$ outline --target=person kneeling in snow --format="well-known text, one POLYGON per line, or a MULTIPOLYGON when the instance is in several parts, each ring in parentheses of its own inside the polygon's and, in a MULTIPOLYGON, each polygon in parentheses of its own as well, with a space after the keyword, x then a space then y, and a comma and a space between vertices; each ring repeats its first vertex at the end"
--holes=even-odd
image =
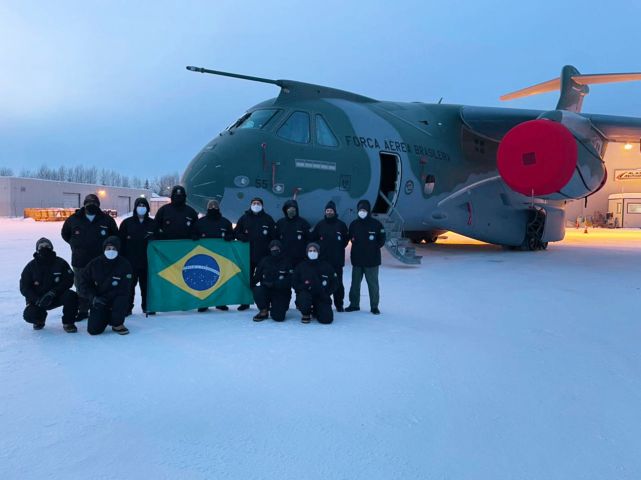
POLYGON ((270 311, 272 319, 279 322, 284 320, 291 298, 291 277, 293 272, 290 260, 283 253, 283 247, 281 241, 274 240, 269 243, 270 256, 263 258, 259 263, 254 274, 253 283, 257 284, 253 289, 254 300, 260 312, 252 318, 257 322, 267 319, 270 311))
POLYGON ((307 259, 297 265, 294 271, 293 280, 293 286, 296 292, 296 305, 302 315, 301 322, 310 323, 312 312, 319 322, 325 324, 332 323, 333 319, 331 296, 335 291, 337 283, 336 274, 332 266, 324 260, 319 260, 320 246, 316 243, 308 243, 306 251, 307 259))
POLYGON ((83 271, 80 284, 81 292, 90 302, 90 312, 88 322, 88 333, 95 335, 102 334, 108 325, 112 325, 112 330, 121 335, 129 334, 129 330, 124 325, 124 320, 129 307, 130 285, 132 277, 132 266, 126 258, 118 255, 121 246, 120 239, 115 236, 110 236, 103 242, 103 255, 92 260, 83 271))
POLYGON ((75 324, 78 306, 78 298, 76 292, 70 290, 74 282, 74 275, 72 269, 66 261, 56 255, 51 241, 46 238, 40 238, 36 244, 36 250, 31 261, 25 267, 20 278, 20 291, 26 299, 27 304, 23 314, 24 320, 32 324, 34 330, 41 330, 44 326, 48 311, 62 306, 63 310, 62 321, 64 330, 69 333, 78 332, 75 324))

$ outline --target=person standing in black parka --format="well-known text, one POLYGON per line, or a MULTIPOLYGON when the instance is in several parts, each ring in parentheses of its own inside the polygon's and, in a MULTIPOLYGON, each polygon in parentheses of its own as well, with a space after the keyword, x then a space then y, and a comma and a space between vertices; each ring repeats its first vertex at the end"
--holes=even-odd
POLYGON ((183 186, 177 185, 172 188, 171 195, 171 202, 160 207, 154 219, 156 223, 155 239, 162 240, 191 239, 197 239, 195 228, 196 221, 198 220, 198 214, 193 208, 186 204, 187 194, 183 186))
MULTIPOLYGON (((264 211, 263 204, 263 199, 256 197, 251 200, 250 209, 245 212, 238 221, 234 232, 237 239, 242 242, 249 242, 250 246, 250 287, 253 288, 254 271, 261 259, 269 255, 269 245, 275 234, 275 223, 272 217, 264 211)), ((245 310, 249 308, 248 304, 238 306, 238 310, 245 310)))
POLYGON ((20 280, 20 292, 25 298, 27 304, 23 314, 24 321, 32 324, 34 330, 41 330, 44 326, 48 311, 63 306, 62 321, 64 330, 69 333, 78 332, 75 324, 78 308, 78 298, 76 292, 70 290, 74 282, 74 275, 72 269, 65 260, 57 256, 53 248, 52 242, 46 238, 41 238, 36 243, 36 250, 31 261, 24 267, 20 280))
MULTIPOLYGON (((234 235, 232 223, 226 218, 222 216, 219 200, 213 199, 208 202, 206 215, 198 220, 195 227, 196 233, 199 239, 209 238, 220 239, 227 241, 234 241, 234 235)), ((226 311, 229 309, 226 305, 218 305, 215 309, 226 311)), ((208 311, 208 307, 200 307, 197 312, 203 312, 208 311)))
POLYGON ((83 207, 79 209, 64 222, 61 232, 62 238, 70 245, 72 253, 71 264, 73 268, 76 288, 78 292, 78 313, 76 322, 88 318, 89 302, 80 292, 78 284, 84 269, 90 261, 102 254, 102 244, 107 237, 118 234, 118 228, 114 219, 100 209, 100 199, 94 194, 89 194, 85 197, 83 207))
POLYGON ((284 217, 278 220, 276 224, 276 233, 275 238, 281 241, 283 245, 283 252, 290 260, 294 268, 307 257, 305 250, 310 238, 310 224, 303 218, 299 216, 299 210, 298 203, 294 200, 289 199, 285 202, 282 208, 284 217))
POLYGON ((131 282, 130 301, 127 316, 131 315, 134 307, 135 290, 136 284, 139 284, 141 296, 141 308, 144 313, 153 315, 156 312, 147 312, 147 287, 148 273, 147 248, 149 241, 153 239, 156 228, 155 221, 149 216, 150 208, 149 204, 146 198, 140 197, 134 201, 134 211, 132 216, 123 220, 118 231, 122 246, 121 253, 132 265, 133 271, 131 282))
POLYGON ((346 224, 338 218, 335 202, 329 201, 325 207, 325 214, 324 219, 318 222, 311 233, 311 239, 320 245, 321 258, 327 261, 334 268, 337 278, 337 287, 333 294, 334 304, 337 312, 344 312, 343 304, 345 293, 343 281, 343 270, 345 263, 345 249, 349 241, 348 229, 346 224))
POLYGON ((295 268, 293 276, 293 287, 296 292, 296 306, 301 311, 301 323, 310 323, 312 312, 321 324, 329 324, 333 322, 333 316, 331 296, 336 287, 336 275, 331 265, 324 260, 319 259, 320 247, 317 243, 312 242, 307 247, 307 259, 303 261, 295 268))
POLYGON ((386 235, 383 225, 377 220, 371 217, 371 207, 368 200, 360 200, 357 205, 358 218, 349 225, 349 236, 352 243, 351 251, 352 277, 349 295, 350 304, 344 311, 351 312, 360 310, 360 286, 364 275, 367 282, 369 292, 371 313, 376 315, 380 314, 379 305, 379 288, 378 275, 381 262, 381 248, 385 245, 386 235))

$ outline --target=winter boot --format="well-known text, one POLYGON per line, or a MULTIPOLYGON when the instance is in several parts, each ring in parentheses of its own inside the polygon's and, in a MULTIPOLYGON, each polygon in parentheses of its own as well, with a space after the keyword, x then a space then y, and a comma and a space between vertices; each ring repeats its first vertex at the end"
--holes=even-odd
POLYGON ((311 316, 309 315, 303 315, 301 318, 301 322, 307 324, 309 324, 311 321, 311 316))
POLYGON ((243 311, 249 309, 249 304, 242 304, 236 309, 239 311, 243 311))
POLYGON ((200 313, 206 312, 210 309, 207 307, 201 307, 196 310, 200 313))
POLYGON ((35 330, 40 330, 44 328, 45 324, 46 323, 35 323, 32 326, 34 331, 35 330))
POLYGON ((380 311, 377 307, 375 307, 371 309, 371 313, 375 315, 380 315, 381 312, 380 311))
POLYGON ((260 310, 260 312, 253 317, 253 321, 258 322, 262 321, 268 318, 268 310, 260 310))
POLYGON ((130 332, 129 331, 124 325, 120 325, 118 326, 114 326, 113 325, 112 330, 120 335, 126 335, 130 332))
POLYGON ((219 305, 221 306, 216 306, 216 309, 223 311, 228 311, 229 309, 229 307, 225 305, 219 305))
POLYGON ((350 305, 343 311, 347 312, 351 312, 358 311, 361 309, 359 307, 350 305))
POLYGON ((76 324, 63 324, 63 328, 65 332, 70 333, 75 333, 78 331, 76 326, 74 325, 76 324))

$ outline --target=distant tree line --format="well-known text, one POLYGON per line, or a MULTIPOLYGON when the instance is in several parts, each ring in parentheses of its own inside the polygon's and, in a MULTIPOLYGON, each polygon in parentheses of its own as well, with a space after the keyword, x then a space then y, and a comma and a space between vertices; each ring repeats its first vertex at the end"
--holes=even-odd
MULTIPOLYGON (((23 168, 20 172, 19 177, 33 178, 68 182, 94 184, 109 186, 150 189, 155 193, 162 196, 169 196, 172 187, 180 182, 180 177, 178 173, 166 174, 158 177, 143 179, 136 176, 130 177, 109 169, 99 169, 95 167, 86 167, 81 165, 72 167, 61 166, 57 168, 51 168, 46 165, 43 165, 34 170, 23 168)), ((0 167, 0 176, 14 176, 13 169, 6 167, 0 167)))

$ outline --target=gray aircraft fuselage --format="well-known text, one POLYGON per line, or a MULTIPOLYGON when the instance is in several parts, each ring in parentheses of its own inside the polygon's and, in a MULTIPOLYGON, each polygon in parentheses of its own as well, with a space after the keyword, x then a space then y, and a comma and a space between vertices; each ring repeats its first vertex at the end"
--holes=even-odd
POLYGON ((528 197, 509 189, 497 169, 497 151, 502 138, 515 125, 541 117, 542 111, 435 104, 378 101, 340 90, 292 81, 279 81, 282 89, 279 96, 250 108, 244 116, 213 139, 195 156, 184 173, 183 180, 192 206, 203 213, 210 198, 220 199, 223 214, 235 222, 247 208, 252 197, 262 197, 266 212, 279 219, 284 201, 294 198, 299 202, 301 213, 312 225, 323 217, 325 204, 333 199, 341 219, 349 222, 355 218, 358 199, 369 199, 375 213, 388 214, 393 207, 402 218, 406 237, 433 239, 440 232, 450 230, 482 241, 509 246, 522 245, 532 208, 544 209, 546 214, 543 242, 561 240, 564 235, 564 205, 567 200, 588 195, 599 188, 605 175, 605 167, 600 157, 606 141, 594 146, 599 158, 583 166, 581 177, 586 191, 575 196, 563 192, 543 198, 528 197))

